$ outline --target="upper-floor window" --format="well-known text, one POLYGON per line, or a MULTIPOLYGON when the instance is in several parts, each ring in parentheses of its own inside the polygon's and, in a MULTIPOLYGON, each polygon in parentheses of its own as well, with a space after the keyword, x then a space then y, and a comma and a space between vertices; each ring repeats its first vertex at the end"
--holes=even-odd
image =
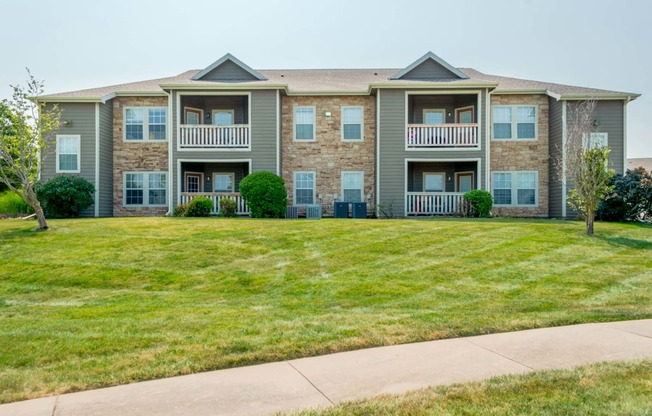
POLYGON ((519 139, 532 140, 537 139, 537 106, 497 106, 492 107, 493 127, 493 139, 498 140, 510 140, 519 139))
POLYGON ((492 188, 495 205, 530 206, 537 206, 538 180, 538 174, 534 171, 514 171, 512 172, 492 172, 492 188))
POLYGON ((341 129, 342 133, 342 140, 349 140, 356 141, 363 140, 363 107, 349 106, 344 106, 342 109, 342 125, 341 129))
POLYGON ((167 109, 164 107, 125 107, 124 112, 124 139, 128 141, 147 141, 166 140, 167 114, 167 109))
POLYGON ((294 108, 294 140, 301 141, 315 141, 315 106, 298 106, 294 108))
POLYGON ((61 173, 80 173, 80 135, 56 135, 56 151, 57 155, 56 172, 61 173))
POLYGON ((423 109, 423 124, 432 125, 441 124, 445 124, 445 115, 446 113, 444 109, 423 109))

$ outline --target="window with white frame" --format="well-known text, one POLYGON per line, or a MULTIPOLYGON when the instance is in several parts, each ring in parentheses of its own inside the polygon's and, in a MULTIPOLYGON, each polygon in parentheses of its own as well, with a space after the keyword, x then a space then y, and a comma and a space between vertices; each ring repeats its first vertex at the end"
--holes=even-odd
POLYGON ((513 140, 517 139, 526 140, 532 140, 537 139, 537 106, 492 106, 493 136, 493 140, 513 140))
POLYGON ((167 174, 160 172, 126 172, 124 175, 124 206, 165 206, 167 203, 167 174))
POLYGON ((167 123, 167 109, 164 107, 125 107, 124 112, 124 140, 131 141, 161 141, 167 139, 166 131, 167 123))
POLYGON ((230 193, 234 192, 234 173, 213 173, 214 192, 223 193, 230 193))
POLYGON ((293 178, 294 188, 294 205, 309 205, 314 204, 315 198, 315 172, 294 172, 293 178))
POLYGON ((301 140, 310 141, 315 140, 315 107, 296 106, 298 107, 294 107, 294 140, 301 141, 301 140))
POLYGON ((431 125, 444 124, 445 122, 445 109, 423 109, 423 124, 431 125))
POLYGON ((342 201, 354 203, 360 202, 364 202, 364 172, 341 172, 342 201))
POLYGON ((526 171, 515 171, 513 172, 492 172, 492 191, 495 205, 528 206, 537 206, 538 202, 538 173, 526 171))
POLYGON ((423 172, 423 192, 443 192, 445 188, 445 173, 441 173, 423 172))
POLYGON ((591 148, 608 147, 608 133, 600 132, 592 132, 588 137, 588 141, 586 134, 584 137, 584 142, 583 144, 585 148, 591 148))
POLYGON ((342 109, 342 140, 349 140, 356 141, 363 140, 363 107, 345 106, 342 109))
POLYGON ((56 138, 57 163, 56 168, 56 172, 61 173, 80 173, 80 135, 57 135, 56 138))

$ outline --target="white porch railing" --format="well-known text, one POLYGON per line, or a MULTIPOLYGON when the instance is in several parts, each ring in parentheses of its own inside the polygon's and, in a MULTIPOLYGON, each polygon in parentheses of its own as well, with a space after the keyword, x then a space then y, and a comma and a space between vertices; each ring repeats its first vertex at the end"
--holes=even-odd
POLYGON ((441 124, 435 125, 413 124, 409 124, 407 128, 407 148, 429 148, 456 147, 467 148, 478 147, 479 143, 478 138, 478 124, 474 123, 466 124, 441 124))
POLYGON ((436 192, 408 192, 406 196, 406 211, 407 215, 446 215, 461 214, 461 200, 464 193, 436 192))
POLYGON ((179 140, 181 148, 190 148, 195 149, 199 148, 222 149, 250 149, 250 125, 244 125, 218 126, 206 125, 180 125, 180 131, 179 140))
POLYGON ((189 202, 194 198, 200 196, 208 197, 212 200, 214 205, 212 213, 214 215, 219 215, 219 201, 224 198, 228 198, 234 200, 237 205, 236 211, 238 215, 249 215, 249 211, 246 202, 239 193, 181 193, 181 203, 185 204, 189 202))

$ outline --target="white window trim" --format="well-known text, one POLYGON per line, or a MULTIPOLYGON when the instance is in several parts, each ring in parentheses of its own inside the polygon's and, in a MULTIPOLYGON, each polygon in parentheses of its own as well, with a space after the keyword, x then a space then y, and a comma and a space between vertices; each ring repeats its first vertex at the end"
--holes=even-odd
POLYGON ((473 124, 475 119, 475 106, 473 105, 469 105, 471 106, 467 106, 454 109, 454 123, 459 124, 463 124, 457 122, 459 113, 466 112, 470 111, 472 116, 472 120, 471 124, 473 124))
POLYGON ((293 106, 293 119, 292 123, 293 127, 293 141, 300 142, 315 142, 317 139, 316 134, 316 130, 317 114, 315 106, 293 106), (313 139, 309 140, 305 139, 298 139, 297 141, 296 134, 296 124, 297 119, 296 114, 297 109, 301 109, 303 108, 311 108, 313 112, 313 139))
MULTIPOLYGON (((317 185, 316 178, 316 171, 294 171, 293 174, 293 206, 305 206, 314 205, 316 201, 316 189, 317 185), (297 198, 296 193, 297 189, 296 185, 297 181, 296 178, 298 174, 313 174, 313 204, 297 204, 296 202, 297 198)), ((303 189, 308 189, 306 188, 300 188, 303 189)))
POLYGON ((364 106, 341 106, 341 127, 340 125, 341 131, 341 140, 347 142, 359 142, 364 141, 364 110, 365 110, 364 106), (361 139, 348 139, 344 138, 344 109, 360 109, 360 123, 361 139))
POLYGON ((598 140, 605 146, 608 147, 608 132, 591 132, 588 136, 588 140, 585 134, 583 140, 583 146, 586 150, 586 148, 593 148, 597 147, 598 140), (597 139, 602 137, 603 139, 597 139))
POLYGON ((199 186, 198 193, 202 193, 203 192, 204 184, 204 173, 200 172, 186 171, 184 173, 184 185, 185 191, 183 192, 189 193, 188 188, 188 184, 187 180, 189 176, 198 176, 199 178, 199 186))
POLYGON ((169 182, 168 171, 125 171, 123 174, 123 208, 148 207, 166 207, 170 198, 169 191, 169 186, 167 186, 169 182), (127 174, 143 174, 143 204, 126 204, 127 196, 126 178, 127 174), (166 201, 162 204, 149 204, 149 174, 161 174, 166 176, 166 185, 165 189, 166 193, 166 201))
POLYGON ((446 173, 444 172, 423 172, 422 177, 422 187, 423 191, 421 192, 446 192, 446 173), (428 175, 440 175, 442 178, 442 190, 440 191, 430 191, 426 190, 426 176, 428 175))
POLYGON ((147 143, 151 142, 158 143, 164 143, 169 141, 169 130, 168 128, 170 121, 167 107, 159 106, 125 106, 123 109, 123 119, 122 123, 123 131, 123 141, 130 143, 147 143), (126 132, 127 120, 126 113, 128 109, 142 109, 145 113, 143 119, 143 140, 126 139, 126 132), (166 118, 165 139, 159 140, 149 139, 149 109, 158 109, 165 110, 166 118))
POLYGON ((56 135, 56 173, 80 173, 81 169, 81 135, 72 135, 66 134, 64 135, 56 135), (60 160, 59 158, 60 152, 59 148, 60 138, 75 138, 77 142, 77 170, 64 170, 60 168, 60 160))
MULTIPOLYGON (((216 126, 214 123, 215 117, 215 113, 231 113, 232 123, 231 125, 235 125, 235 111, 232 109, 212 109, 211 114, 212 119, 211 120, 211 125, 216 126)), ((228 126, 226 125, 221 125, 224 126, 228 126)))
POLYGON ((508 173, 512 174, 512 181, 511 188, 512 196, 512 201, 518 201, 517 174, 522 173, 535 173, 535 204, 531 205, 527 204, 518 204, 514 202, 511 204, 494 204, 494 206, 499 207, 526 208, 538 208, 539 204, 539 191, 540 191, 538 171, 491 171, 491 193, 493 198, 494 193, 493 180, 494 174, 499 173, 508 173))
POLYGON ((537 104, 519 104, 517 105, 492 105, 491 119, 489 123, 491 127, 491 139, 499 142, 506 141, 519 141, 517 142, 537 141, 539 137, 538 133, 539 109, 537 104), (534 107, 535 111, 534 130, 534 138, 517 138, 518 126, 518 114, 517 107, 534 107), (493 117, 495 108, 510 108, 512 113, 511 122, 511 138, 500 138, 496 139, 494 136, 494 119, 493 117))
MULTIPOLYGON (((424 108, 422 111, 422 124, 427 125, 426 120, 426 113, 430 112, 435 113, 440 112, 438 113, 442 113, 443 117, 443 123, 441 124, 446 124, 447 121, 446 116, 447 114, 446 109, 442 109, 424 108)), ((435 125, 437 124, 432 124, 435 125)))
POLYGON ((220 193, 235 193, 236 184, 235 183, 235 173, 233 172, 213 172, 212 175, 212 179, 213 183, 211 188, 211 192, 220 193), (216 176, 230 176, 231 178, 231 183, 233 188, 230 192, 226 191, 219 191, 215 190, 216 176))
MULTIPOLYGON (((340 183, 341 189, 341 197, 340 201, 344 201, 344 174, 357 174, 361 175, 362 181, 361 183, 360 194, 361 199, 360 202, 365 202, 365 196, 364 171, 341 171, 341 179, 340 183)), ((352 188, 346 188, 349 189, 354 189, 352 188)))

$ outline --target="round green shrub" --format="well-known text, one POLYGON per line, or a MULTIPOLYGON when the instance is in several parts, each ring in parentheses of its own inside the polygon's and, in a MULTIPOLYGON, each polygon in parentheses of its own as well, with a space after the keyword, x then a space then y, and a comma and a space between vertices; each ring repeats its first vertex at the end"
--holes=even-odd
POLYGON ((468 192, 463 195, 463 199, 468 202, 465 214, 466 216, 481 217, 489 217, 493 203, 493 198, 489 192, 477 189, 468 192))
POLYGON ((247 201, 249 208, 251 217, 256 218, 283 218, 285 214, 287 203, 287 193, 283 179, 271 172, 265 171, 261 171, 250 174, 240 182, 240 192, 243 198, 247 201))
POLYGON ((192 217, 208 217, 211 213, 213 209, 214 205, 213 201, 209 198, 200 196, 192 199, 187 205, 185 212, 185 216, 192 217))
POLYGON ((219 204, 219 212, 221 216, 226 217, 236 217, 237 213, 237 203, 233 200, 229 198, 221 198, 219 204))
POLYGON ((36 190, 36 194, 47 218, 65 218, 78 217, 83 210, 93 205, 94 201, 93 195, 95 191, 94 185, 81 177, 71 176, 58 176, 38 186, 36 190))

